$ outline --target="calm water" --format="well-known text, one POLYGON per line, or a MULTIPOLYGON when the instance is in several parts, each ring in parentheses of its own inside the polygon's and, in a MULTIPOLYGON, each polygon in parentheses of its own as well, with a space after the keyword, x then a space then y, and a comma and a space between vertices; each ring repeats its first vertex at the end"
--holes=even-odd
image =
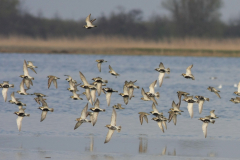
MULTIPOLYGON (((33 61, 37 68, 37 75, 29 69, 29 74, 35 78, 32 88, 27 93, 39 92, 48 95, 47 102, 50 108, 54 108, 54 112, 49 112, 45 120, 40 122, 41 111, 38 109, 39 105, 32 99, 36 96, 23 96, 15 93, 15 97, 22 98, 22 102, 27 104, 25 112, 32 115, 23 119, 21 133, 18 132, 16 121, 17 116, 13 112, 17 111, 18 107, 3 100, 0 95, 0 114, 1 118, 0 133, 0 153, 3 157, 23 159, 35 157, 41 158, 47 157, 67 159, 77 159, 80 155, 90 159, 137 159, 154 158, 165 155, 164 159, 171 159, 175 156, 183 159, 187 157, 196 158, 206 157, 231 158, 239 158, 240 154, 237 149, 240 144, 240 111, 239 104, 233 104, 229 100, 236 96, 232 93, 238 89, 234 85, 240 81, 239 69, 240 67, 239 58, 213 58, 146 56, 118 56, 72 55, 10 54, 0 54, 0 81, 8 81, 16 87, 8 89, 8 100, 10 100, 10 94, 18 90, 22 79, 18 76, 23 74, 23 60, 33 61), (160 92, 157 109, 166 116, 173 100, 178 101, 176 91, 185 91, 193 95, 202 95, 211 99, 204 103, 202 115, 198 114, 198 105, 194 103, 194 117, 191 119, 187 110, 187 103, 182 102, 181 108, 184 112, 180 115, 176 127, 172 122, 167 124, 168 128, 163 134, 156 122, 151 120, 152 116, 150 114, 148 124, 144 121, 142 126, 140 125, 138 112, 150 112, 152 102, 140 100, 142 87, 147 91, 150 84, 157 79, 159 73, 154 70, 160 62, 164 62, 164 66, 171 69, 168 79, 164 79, 162 87, 154 90, 160 92), (69 86, 64 75, 70 75, 80 83, 79 71, 83 72, 89 83, 93 77, 99 76, 109 81, 107 86, 119 91, 112 94, 110 107, 107 107, 106 98, 104 94, 99 97, 100 107, 107 110, 99 114, 97 123, 94 127, 89 124, 82 124, 77 130, 73 130, 76 118, 80 117, 81 111, 88 101, 82 95, 83 100, 75 101, 70 98, 72 92, 66 91, 69 86), (117 125, 121 125, 123 130, 119 133, 115 132, 111 140, 107 145, 103 143, 108 131, 105 125, 110 123, 112 106, 117 103, 121 103, 125 110, 117 110, 117 125), (141 88, 134 90, 134 96, 128 105, 124 104, 122 97, 117 93, 123 93, 123 85, 125 80, 137 80, 136 84, 141 88), (209 124, 207 138, 205 139, 202 132, 202 122, 197 118, 207 116, 213 108, 218 118, 215 124, 209 124), (47 90, 47 75, 54 75, 61 78, 58 81, 58 90, 52 84, 47 90), (193 63, 192 73, 196 80, 185 79, 180 75, 193 63), (207 90, 208 86, 217 87, 222 84, 221 93, 221 100, 213 93, 207 90), (96 59, 104 59, 109 62, 102 64, 102 73, 98 71, 96 59), (119 73, 120 77, 116 78, 108 73, 110 64, 114 70, 119 73), (210 80, 212 76, 217 77, 217 80, 210 80)), ((79 88, 81 94, 85 90, 79 88)))

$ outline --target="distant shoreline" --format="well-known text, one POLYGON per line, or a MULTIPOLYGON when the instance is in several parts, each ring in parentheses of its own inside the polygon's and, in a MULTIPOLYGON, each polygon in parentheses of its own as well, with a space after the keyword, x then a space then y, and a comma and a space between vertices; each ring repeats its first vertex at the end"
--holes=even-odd
POLYGON ((77 38, 63 38, 65 37, 44 39, 25 37, 11 36, 9 37, 0 37, 0 53, 37 53, 52 54, 56 53, 61 54, 74 54, 117 55, 145 55, 168 56, 185 56, 208 57, 240 57, 240 38, 232 39, 211 39, 189 38, 180 39, 174 38, 168 38, 154 41, 152 40, 134 39, 126 37, 106 37, 102 36, 90 37, 86 37, 81 39, 77 38))
POLYGON ((240 57, 240 50, 222 50, 200 49, 178 49, 156 48, 98 48, 91 49, 87 48, 58 48, 28 47, 1 47, 0 45, 0 52, 3 53, 28 53, 57 54, 83 54, 104 55, 145 55, 166 56, 185 56, 206 57, 240 57))

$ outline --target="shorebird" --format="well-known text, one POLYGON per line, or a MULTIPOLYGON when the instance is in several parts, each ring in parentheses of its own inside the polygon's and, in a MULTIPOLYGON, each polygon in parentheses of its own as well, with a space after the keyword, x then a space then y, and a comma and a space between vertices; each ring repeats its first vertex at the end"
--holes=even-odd
POLYGON ((166 72, 167 73, 169 74, 170 73, 170 69, 168 67, 166 70, 162 62, 161 63, 160 61, 159 68, 154 69, 159 72, 159 78, 158 76, 159 82, 159 87, 161 87, 163 82, 163 78, 166 72))
POLYGON ((80 91, 77 89, 77 85, 78 86, 82 83, 77 84, 72 81, 74 80, 67 81, 69 82, 69 88, 66 89, 69 90, 71 92, 73 92, 75 90, 76 91, 80 91))
POLYGON ((179 105, 177 104, 173 101, 172 104, 172 108, 170 108, 171 111, 176 112, 185 112, 179 109, 179 105))
POLYGON ((30 80, 34 80, 34 77, 32 77, 29 75, 27 65, 26 60, 24 60, 23 69, 24 75, 20 75, 21 78, 30 79, 30 80))
POLYGON ((19 102, 19 98, 15 98, 14 92, 12 92, 11 96, 11 100, 9 100, 10 103, 15 104, 21 106, 26 106, 26 104, 25 104, 20 101, 19 102))
MULTIPOLYGON (((163 123, 163 122, 159 117, 155 117, 151 119, 157 122, 159 127, 162 131, 164 134, 164 129, 162 125, 163 123)), ((165 121, 164 120, 164 122, 165 122, 165 121)))
POLYGON ((139 88, 139 86, 137 86, 134 84, 137 80, 133 81, 128 81, 130 82, 126 81, 125 80, 125 85, 128 89, 129 99, 130 99, 135 96, 133 94, 134 88, 140 89, 139 88))
POLYGON ((110 65, 109 64, 109 69, 110 69, 109 73, 112 73, 110 74, 115 76, 115 78, 118 78, 116 77, 121 75, 119 74, 114 71, 110 65))
POLYGON ((237 98, 231 98, 231 100, 230 101, 236 104, 239 103, 240 103, 240 97, 235 97, 237 98))
POLYGON ((54 86, 55 84, 56 90, 57 88, 57 79, 61 79, 57 77, 52 75, 48 75, 50 76, 47 76, 48 80, 48 89, 49 89, 52 82, 53 82, 54 86))
POLYGON ((195 79, 191 72, 191 68, 193 67, 193 64, 189 66, 186 70, 186 74, 183 73, 182 76, 185 78, 195 80, 195 79))
POLYGON ((97 66, 99 70, 100 73, 101 71, 101 64, 104 62, 108 62, 103 59, 100 59, 95 61, 98 62, 97 66))
POLYGON ((111 97, 112 93, 115 92, 119 92, 115 90, 114 90, 111 88, 104 88, 102 89, 106 95, 107 105, 109 106, 110 105, 111 97))
POLYGON ((34 69, 34 68, 38 68, 38 67, 33 65, 32 61, 26 61, 28 62, 27 67, 28 68, 29 68, 34 72, 37 74, 37 73, 34 69))
POLYGON ((209 98, 208 98, 201 96, 195 96, 196 99, 197 97, 197 102, 199 105, 199 114, 203 113, 202 112, 203 106, 204 101, 209 101, 209 98))
POLYGON ((147 92, 145 93, 149 96, 155 97, 159 99, 160 97, 160 96, 159 92, 156 92, 155 94, 155 89, 154 88, 157 82, 157 80, 154 81, 154 82, 150 84, 149 88, 149 92, 147 92))
POLYGON ((214 120, 207 118, 209 117, 205 117, 203 118, 199 118, 199 121, 200 119, 203 123, 202 128, 205 138, 207 137, 207 129, 208 123, 213 123, 214 125, 215 121, 214 120))
POLYGON ((97 78, 93 78, 91 79, 98 84, 96 85, 97 87, 98 96, 102 95, 101 94, 102 87, 102 83, 108 83, 108 80, 104 80, 100 77, 95 77, 97 78))
POLYGON ((1 83, 1 88, 4 88, 2 89, 2 93, 5 103, 7 100, 7 94, 8 88, 12 88, 15 86, 13 84, 9 84, 9 81, 3 81, 2 85, 1 83))
POLYGON ((83 109, 81 113, 81 114, 80 118, 77 118, 76 120, 77 122, 74 128, 74 131, 76 129, 83 123, 89 122, 90 124, 91 121, 87 119, 87 114, 88 116, 87 112, 88 108, 88 102, 85 107, 83 109))
POLYGON ((181 113, 179 112, 171 111, 167 112, 169 113, 168 123, 171 122, 172 119, 175 126, 177 122, 177 115, 181 115, 181 113))
POLYGON ((119 103, 116 104, 118 105, 114 105, 113 108, 118 109, 126 109, 120 106, 122 105, 119 103))
POLYGON ((20 84, 20 91, 17 91, 17 93, 19 93, 21 95, 33 95, 25 92, 29 89, 24 89, 24 83, 25 79, 24 78, 20 84))
POLYGON ((97 119, 99 112, 105 112, 105 109, 101 109, 99 106, 100 103, 98 98, 95 103, 93 108, 90 108, 90 110, 94 112, 93 115, 92 119, 93 117, 93 126, 96 124, 97 120, 97 119))
POLYGON ((46 102, 44 101, 45 102, 41 104, 43 105, 37 109, 43 110, 42 111, 40 122, 41 122, 46 118, 48 111, 54 112, 53 111, 55 110, 53 108, 49 108, 46 102))
POLYGON ((239 89, 233 93, 239 96, 240 96, 240 82, 239 82, 237 88, 239 89))
POLYGON ((207 89, 212 92, 214 92, 221 100, 221 98, 218 92, 221 92, 213 87, 209 86, 207 89))
POLYGON ((154 96, 148 96, 145 92, 143 88, 142 88, 141 92, 143 97, 141 99, 145 101, 150 101, 151 100, 156 104, 158 105, 157 101, 156 101, 154 96))
POLYGON ((156 116, 163 116, 163 115, 162 111, 161 114, 156 108, 155 104, 153 102, 152 107, 153 111, 149 112, 153 115, 156 116))
POLYGON ((179 103, 179 108, 181 104, 181 98, 182 96, 186 96, 190 94, 189 93, 181 91, 179 91, 177 92, 179 100, 179 101, 178 105, 179 103))
POLYGON ((91 14, 89 14, 86 19, 85 22, 86 20, 86 25, 83 26, 83 28, 90 29, 96 27, 98 26, 92 24, 92 22, 93 22, 97 19, 90 20, 90 18, 91 14))
POLYGON ((76 91, 75 89, 72 93, 73 93, 73 95, 69 97, 72 98, 74 100, 82 100, 84 99, 80 98, 80 94, 77 94, 76 91))
POLYGON ((128 89, 125 84, 123 87, 123 93, 118 94, 121 95, 123 98, 125 104, 126 104, 127 106, 129 97, 128 89))
POLYGON ((214 112, 215 112, 215 110, 211 110, 210 113, 210 118, 213 119, 220 118, 216 116, 214 112))
POLYGON ((197 100, 193 99, 193 96, 185 96, 185 98, 183 100, 188 103, 188 106, 187 106, 190 117, 193 118, 193 103, 197 103, 197 100))
POLYGON ((18 112, 14 112, 14 115, 15 113, 18 117, 16 120, 19 132, 20 130, 21 132, 22 121, 23 117, 29 117, 30 115, 31 114, 26 114, 25 111, 26 108, 22 108, 22 106, 19 106, 19 111, 18 112))
POLYGON ((141 125, 142 125, 143 121, 143 117, 148 124, 148 120, 147 115, 151 115, 145 112, 140 112, 137 114, 140 114, 139 117, 141 125))
POLYGON ((119 133, 121 130, 121 126, 116 126, 116 119, 117 115, 115 109, 113 108, 111 119, 111 123, 105 126, 106 127, 110 130, 108 132, 104 143, 108 143, 110 140, 115 130, 117 130, 119 133))
POLYGON ((77 81, 72 78, 72 77, 68 75, 63 75, 69 77, 65 79, 69 82, 70 81, 71 81, 75 84, 77 84, 77 81))
POLYGON ((92 101, 91 96, 90 89, 96 89, 96 86, 92 85, 89 84, 86 79, 84 75, 79 71, 80 77, 83 83, 83 85, 79 86, 85 89, 86 95, 87 100, 92 104, 93 104, 92 101))
POLYGON ((45 100, 47 100, 42 97, 46 97, 48 96, 41 93, 34 93, 34 95, 38 96, 35 98, 34 99, 39 105, 41 101, 42 104, 46 104, 45 100))

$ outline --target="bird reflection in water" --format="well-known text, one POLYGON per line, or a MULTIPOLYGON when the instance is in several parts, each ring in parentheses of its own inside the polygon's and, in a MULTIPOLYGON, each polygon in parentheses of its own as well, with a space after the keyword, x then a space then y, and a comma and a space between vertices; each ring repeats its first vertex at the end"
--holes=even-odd
POLYGON ((168 155, 175 156, 176 156, 176 152, 175 147, 173 153, 169 152, 168 151, 168 155))
POLYGON ((145 137, 139 137, 139 141, 140 139, 139 144, 139 153, 147 153, 148 143, 148 139, 145 137))
POLYGON ((92 134, 89 135, 90 143, 89 147, 86 146, 85 149, 85 151, 89 151, 92 152, 94 147, 94 138, 92 134))

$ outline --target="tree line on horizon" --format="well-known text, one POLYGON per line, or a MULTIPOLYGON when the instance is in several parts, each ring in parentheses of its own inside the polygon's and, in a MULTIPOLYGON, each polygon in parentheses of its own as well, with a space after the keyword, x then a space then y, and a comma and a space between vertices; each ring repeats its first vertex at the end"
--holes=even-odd
POLYGON ((59 37, 80 38, 91 35, 116 36, 149 39, 159 39, 169 37, 183 38, 186 37, 215 38, 235 38, 240 37, 240 17, 232 20, 230 23, 225 23, 221 21, 219 11, 222 6, 222 0, 165 0, 161 5, 171 13, 169 17, 158 15, 154 15, 148 20, 143 21, 143 12, 139 9, 134 9, 127 12, 123 11, 113 12, 108 16, 102 15, 98 17, 95 16, 98 20, 94 22, 98 27, 87 31, 83 26, 85 23, 85 19, 77 21, 71 20, 64 20, 56 16, 56 17, 52 19, 44 18, 40 16, 34 16, 19 9, 20 7, 21 1, 17 0, 0 0, 0 36, 8 36, 15 35, 26 36, 36 38, 52 38, 59 37))

